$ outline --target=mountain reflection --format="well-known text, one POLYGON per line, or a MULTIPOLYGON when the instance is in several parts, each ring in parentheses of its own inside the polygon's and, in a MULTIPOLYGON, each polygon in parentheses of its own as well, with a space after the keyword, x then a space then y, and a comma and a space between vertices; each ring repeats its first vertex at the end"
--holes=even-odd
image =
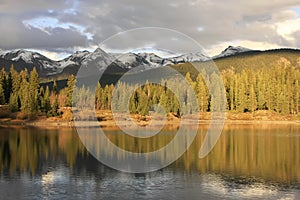
MULTIPOLYGON (((278 184, 297 185, 300 181, 300 127, 295 125, 231 125, 226 125, 220 138, 213 150, 208 156, 202 159, 198 159, 198 153, 207 129, 208 125, 201 125, 198 130, 198 134, 192 144, 180 159, 167 168, 174 172, 182 172, 187 175, 196 173, 201 174, 218 174, 224 177, 253 177, 262 180, 278 184)), ((111 175, 112 170, 97 162, 86 150, 74 129, 58 129, 16 128, 1 128, 0 141, 0 169, 2 175, 12 176, 16 174, 24 174, 29 173, 34 176, 36 174, 43 174, 43 181, 48 184, 53 179, 51 167, 55 168, 56 164, 62 162, 76 174, 89 174, 94 177, 104 177, 108 171, 111 175)), ((153 137, 146 139, 138 139, 127 136, 118 130, 105 130, 105 134, 113 143, 122 148, 134 152, 149 152, 157 150, 169 143, 175 136, 176 130, 163 130, 163 132, 153 137)), ((123 155, 118 155, 110 149, 102 149, 101 140, 96 144, 95 148, 106 156, 121 160, 123 155)), ((95 143, 94 137, 81 138, 86 142, 95 143)), ((174 153, 178 148, 175 144, 173 148, 174 153)), ((138 173, 136 176, 141 177, 146 176, 138 173)), ((222 181, 222 188, 226 187, 222 181)))

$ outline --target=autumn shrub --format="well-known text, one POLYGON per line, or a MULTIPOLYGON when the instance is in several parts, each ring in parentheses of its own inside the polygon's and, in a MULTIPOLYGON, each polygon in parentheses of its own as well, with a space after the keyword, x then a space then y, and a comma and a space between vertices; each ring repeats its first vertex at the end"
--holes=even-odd
POLYGON ((65 121, 72 121, 73 119, 73 114, 71 110, 65 110, 62 115, 62 119, 65 121))

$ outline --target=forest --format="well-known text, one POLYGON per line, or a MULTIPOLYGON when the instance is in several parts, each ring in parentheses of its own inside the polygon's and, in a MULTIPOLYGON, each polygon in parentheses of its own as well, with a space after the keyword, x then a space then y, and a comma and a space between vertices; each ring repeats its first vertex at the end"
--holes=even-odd
MULTIPOLYGON (((97 110, 110 110, 113 103, 123 101, 131 87, 137 88, 130 97, 129 108, 132 114, 148 115, 152 105, 159 104, 164 107, 167 113, 172 113, 179 117, 182 115, 182 109, 188 109, 189 92, 183 92, 181 98, 177 99, 172 91, 167 88, 163 83, 161 85, 157 84, 148 83, 144 85, 135 85, 118 82, 117 97, 116 101, 112 101, 112 95, 115 87, 113 84, 107 85, 98 84, 97 88, 93 91, 85 87, 77 88, 76 83, 75 76, 71 75, 68 79, 66 87, 58 89, 55 80, 52 87, 40 85, 40 80, 36 68, 29 72, 26 69, 18 73, 12 66, 9 72, 0 71, 0 105, 8 105, 10 112, 17 113, 17 117, 23 119, 32 119, 39 115, 45 115, 49 117, 62 115, 60 108, 72 106, 72 99, 73 89, 77 90, 81 97, 80 103, 86 104, 88 97, 95 96, 94 105, 97 110), (180 107, 179 102, 185 102, 185 107, 180 107), (90 95, 94 92, 95 95, 90 95)), ((226 68, 221 71, 226 93, 226 107, 227 111, 240 113, 249 112, 253 112, 259 110, 268 110, 283 114, 299 115, 300 92, 299 90, 300 70, 290 65, 278 65, 278 66, 255 68, 247 68, 237 71, 232 68, 226 68)), ((200 112, 209 112, 213 110, 213 100, 209 94, 208 90, 203 78, 204 73, 198 74, 191 74, 188 72, 184 75, 187 81, 193 89, 197 98, 200 112)), ((113 105, 119 109, 125 109, 120 107, 122 105, 113 105)), ((213 76, 209 76, 209 81, 213 82, 213 76)), ((171 84, 178 84, 175 78, 171 84)))

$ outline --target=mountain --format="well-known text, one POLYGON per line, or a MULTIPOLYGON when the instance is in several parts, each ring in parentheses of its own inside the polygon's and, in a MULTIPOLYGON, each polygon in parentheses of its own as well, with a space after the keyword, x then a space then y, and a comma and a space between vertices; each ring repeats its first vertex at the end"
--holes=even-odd
POLYGON ((169 59, 171 60, 173 64, 183 63, 190 62, 201 62, 210 60, 210 57, 203 55, 205 54, 199 53, 187 53, 189 54, 185 54, 175 57, 169 59))
POLYGON ((113 54, 114 58, 121 62, 123 64, 129 69, 134 68, 138 66, 145 65, 149 65, 149 63, 146 59, 139 55, 134 53, 127 53, 123 54, 119 53, 117 54, 113 54))
POLYGON ((148 65, 151 65, 152 67, 153 69, 153 67, 164 66, 169 64, 168 60, 160 57, 153 53, 140 53, 137 55, 143 58, 143 59, 147 61, 148 65))
POLYGON ((170 65, 188 62, 200 62, 209 60, 210 58, 201 53, 194 53, 184 54, 179 56, 166 58, 159 57, 159 56, 153 53, 136 53, 138 54, 132 53, 127 53, 123 54, 114 54, 115 57, 122 63, 126 65, 129 69, 132 68, 139 66, 143 66, 148 69, 154 68, 162 66, 170 65))
POLYGON ((216 59, 226 57, 232 56, 246 52, 253 51, 253 50, 239 46, 235 47, 233 46, 229 46, 218 55, 213 57, 213 59, 216 59))
POLYGON ((59 62, 54 61, 36 52, 29 51, 25 50, 14 50, 16 51, 6 52, 2 51, 0 54, 0 66, 6 70, 7 72, 11 66, 12 65, 14 65, 14 67, 18 72, 26 67, 30 72, 35 66, 40 75, 43 76, 59 73, 63 71, 64 66, 61 66, 59 62))
POLYGON ((95 74, 109 66, 105 73, 119 74, 135 68, 139 66, 138 69, 142 71, 168 65, 173 65, 194 62, 204 62, 211 59, 215 60, 216 64, 220 63, 227 63, 227 61, 223 62, 223 60, 234 58, 232 65, 235 63, 240 62, 247 57, 258 55, 263 55, 261 59, 266 58, 270 59, 268 55, 278 55, 277 57, 271 56, 273 58, 277 60, 283 60, 282 56, 289 55, 298 55, 300 51, 291 49, 279 49, 263 51, 258 51, 238 46, 237 47, 229 46, 218 55, 211 58, 201 53, 188 53, 173 57, 166 57, 168 58, 161 57, 153 53, 132 53, 116 54, 108 53, 99 48, 93 52, 85 51, 78 51, 71 55, 61 60, 57 61, 52 60, 36 52, 24 50, 4 51, 0 49, 0 66, 8 72, 12 64, 17 71, 21 71, 26 67, 29 72, 35 67, 41 77, 58 76, 64 77, 73 74, 77 73, 81 66, 87 66, 87 74, 95 74))
POLYGON ((90 55, 90 52, 88 51, 78 51, 68 57, 60 61, 59 62, 60 66, 63 68, 68 67, 66 66, 76 65, 74 66, 78 65, 82 65, 81 64, 83 61, 84 60, 90 55))
MULTIPOLYGON (((286 67, 288 71, 290 67, 300 70, 300 49, 270 49, 272 50, 261 51, 255 50, 243 52, 230 56, 218 58, 219 59, 214 59, 214 63, 222 73, 223 70, 227 70, 236 72, 240 72, 246 69, 252 69, 259 70, 263 68, 269 69, 272 68, 282 66, 286 67)), ((194 66, 205 67, 207 63, 205 62, 200 62, 196 63, 186 63, 177 65, 173 65, 172 68, 184 75, 190 71, 191 77, 195 79, 198 73, 194 68, 194 66)), ((210 63, 207 64, 210 66, 210 63)))
POLYGON ((99 73, 99 71, 104 71, 106 68, 106 73, 117 73, 121 72, 128 71, 128 67, 124 64, 118 60, 116 60, 114 56, 111 54, 106 53, 106 52, 99 48, 98 48, 93 52, 84 51, 82 52, 78 52, 59 62, 65 64, 62 74, 76 74, 78 71, 80 67, 84 67, 81 71, 81 75, 85 74, 86 76, 89 75, 94 75, 99 73))

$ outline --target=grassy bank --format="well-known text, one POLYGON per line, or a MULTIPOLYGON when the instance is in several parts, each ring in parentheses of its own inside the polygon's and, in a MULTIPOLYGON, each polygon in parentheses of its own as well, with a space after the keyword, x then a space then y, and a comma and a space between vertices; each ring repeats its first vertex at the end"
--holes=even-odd
MULTIPOLYGON (((20 116, 20 113, 7 113, 4 117, 0 118, 0 124, 2 127, 19 126, 24 126, 51 127, 53 128, 58 127, 73 127, 75 126, 70 110, 64 112, 61 116, 57 117, 47 117, 43 115, 39 115, 34 119, 21 119, 17 117, 20 116)), ((225 123, 240 124, 250 124, 254 123, 267 124, 300 124, 300 118, 294 115, 282 115, 275 112, 269 111, 256 111, 252 113, 244 113, 226 112, 226 118, 225 123)), ((117 127, 114 117, 111 111, 107 110, 100 110, 102 111, 97 111, 96 115, 98 122, 94 123, 95 126, 108 127, 117 127)), ((206 112, 200 114, 200 118, 199 122, 197 116, 189 116, 188 120, 184 121, 185 124, 193 125, 202 124, 207 124, 211 122, 211 113, 206 112)), ((136 114, 130 116, 133 122, 140 126, 148 126, 151 122, 151 117, 136 114)), ((181 120, 182 119, 170 113, 166 118, 165 125, 166 126, 177 128, 180 124, 181 120)), ((118 118, 119 124, 122 124, 124 126, 131 126, 129 119, 124 117, 125 118, 118 118)), ((91 126, 91 123, 87 121, 80 121, 75 125, 83 126, 91 126)), ((164 118, 158 118, 156 122, 160 122, 164 120, 164 118)))

